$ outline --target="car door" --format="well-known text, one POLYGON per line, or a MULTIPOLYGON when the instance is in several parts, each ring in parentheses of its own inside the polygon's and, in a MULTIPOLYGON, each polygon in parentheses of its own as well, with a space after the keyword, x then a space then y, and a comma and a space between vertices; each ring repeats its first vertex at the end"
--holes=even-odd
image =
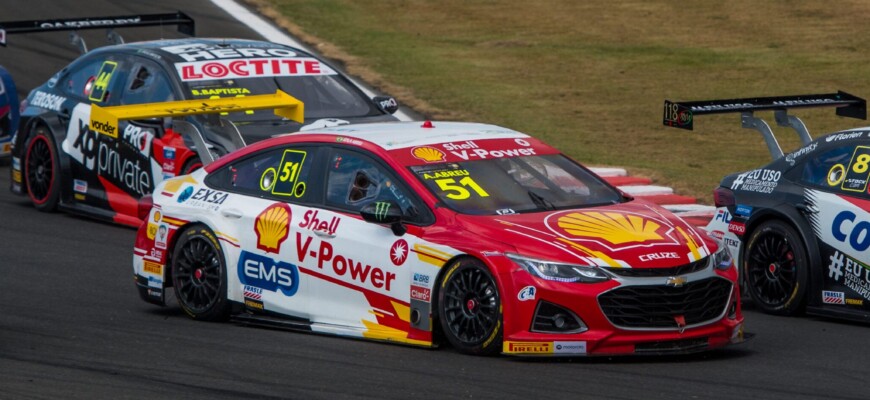
POLYGON ((73 195, 71 201, 105 210, 129 209, 129 213, 135 214, 135 202, 123 201, 130 193, 129 187, 143 187, 142 178, 134 166, 125 163, 118 149, 121 138, 117 131, 114 135, 100 134, 90 128, 90 118, 91 104, 103 106, 117 105, 123 85, 127 78, 126 64, 122 58, 110 53, 103 53, 99 56, 88 58, 73 66, 68 74, 61 78, 59 85, 63 85, 63 89, 74 101, 71 109, 65 108, 60 113, 62 119, 68 119, 66 135, 61 149, 71 157, 70 170, 72 179, 73 195))
MULTIPOLYGON (((303 218, 312 208, 308 205, 319 201, 321 179, 314 166, 319 160, 319 148, 308 145, 288 145, 268 149, 237 161, 210 174, 207 183, 213 188, 247 196, 231 196, 227 203, 221 205, 220 213, 225 223, 233 225, 239 248, 228 249, 234 257, 228 257, 229 282, 228 293, 230 299, 243 303, 249 313, 276 313, 288 318, 308 321, 313 288, 298 262, 297 249, 297 228, 303 218)), ((192 193, 189 200, 197 200, 197 193, 192 193)), ((200 197, 208 198, 208 193, 203 193, 200 197)))
POLYGON ((819 245, 823 279, 823 288, 817 299, 826 306, 847 308, 870 309, 870 269, 867 262, 870 258, 870 198, 868 180, 870 176, 870 145, 856 144, 852 142, 820 153, 810 158, 801 169, 801 180, 807 187, 807 203, 812 206, 807 210, 808 218, 814 229, 819 245))
MULTIPOLYGON (((420 261, 409 256, 418 239, 409 235, 397 236, 388 226, 366 222, 358 215, 364 205, 380 201, 389 200, 399 205, 413 224, 415 219, 423 220, 430 215, 419 212, 426 208, 391 169, 371 155, 357 150, 338 146, 332 148, 326 160, 326 190, 323 208, 310 210, 301 216, 297 245, 298 259, 304 274, 312 275, 312 320, 324 327, 340 326, 341 333, 383 338, 404 338, 409 328, 408 309, 411 298, 411 276, 414 270, 410 264, 420 261)), ((429 302, 429 283, 427 274, 416 298, 429 302)))

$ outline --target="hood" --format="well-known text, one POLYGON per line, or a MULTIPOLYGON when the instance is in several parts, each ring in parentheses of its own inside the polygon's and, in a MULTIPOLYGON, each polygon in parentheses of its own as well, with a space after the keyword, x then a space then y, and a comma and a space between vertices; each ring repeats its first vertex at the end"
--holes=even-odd
POLYGON ((634 201, 627 203, 589 208, 497 216, 482 216, 458 215, 456 219, 463 224, 465 229, 490 240, 496 240, 515 248, 520 255, 541 259, 605 267, 660 268, 674 267, 702 259, 716 250, 717 244, 704 233, 663 208, 643 201, 634 201))

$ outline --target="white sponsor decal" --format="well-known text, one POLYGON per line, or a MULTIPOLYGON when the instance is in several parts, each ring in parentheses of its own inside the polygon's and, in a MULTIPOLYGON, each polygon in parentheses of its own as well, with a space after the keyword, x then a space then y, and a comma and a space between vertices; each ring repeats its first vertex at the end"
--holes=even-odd
POLYGON ((526 286, 519 292, 517 298, 521 301, 535 300, 536 289, 534 286, 526 286))
POLYGON ((823 303, 828 304, 836 304, 845 305, 845 296, 844 292, 832 291, 822 291, 822 297, 823 303))
POLYGON ((92 19, 72 21, 67 21, 45 22, 40 24, 40 28, 81 28, 90 27, 111 26, 138 23, 142 20, 139 16, 132 18, 124 18, 106 19, 98 20, 92 19))
POLYGON ((155 247, 161 249, 167 249, 168 225, 161 223, 158 227, 157 233, 155 239, 155 247))
POLYGON ((554 354, 583 354, 587 353, 587 343, 584 341, 554 341, 554 354))
POLYGON ((781 177, 781 171, 765 169, 759 169, 739 174, 731 186, 732 190, 739 190, 763 193, 771 193, 776 187, 781 177))
POLYGON ((51 94, 40 91, 36 91, 30 105, 47 109, 55 111, 59 111, 63 103, 67 100, 65 97, 51 94))
POLYGON ((853 139, 858 138, 863 136, 864 132, 862 131, 857 131, 859 132, 841 133, 831 134, 825 138, 825 141, 828 142, 843 140, 853 139))
POLYGON ((130 124, 124 129, 122 136, 123 140, 132 146, 137 150, 145 157, 150 157, 151 142, 152 142, 154 135, 149 129, 140 127, 130 124))
POLYGON ((176 70, 183 81, 194 81, 222 79, 234 79, 254 77, 301 76, 335 75, 336 72, 316 59, 312 58, 257 58, 253 59, 219 60, 175 63, 176 70))
MULTIPOLYGON (((837 251, 829 257, 828 276, 835 281, 843 284, 857 294, 867 299, 870 299, 870 268, 858 261, 847 256, 837 251)), ((827 293, 836 293, 834 292, 824 292, 827 293)))
POLYGON ((87 182, 83 180, 75 179, 74 182, 74 191, 80 193, 87 193, 88 186, 87 182))
POLYGON ((220 46, 215 46, 204 43, 189 43, 185 44, 163 47, 162 49, 170 53, 178 55, 188 62, 219 59, 250 58, 280 57, 289 58, 296 57, 297 53, 291 49, 271 47, 271 48, 264 47, 234 48, 220 46))
POLYGON ((819 143, 812 143, 792 153, 785 156, 786 161, 790 164, 794 164, 796 159, 801 156, 809 153, 816 149, 819 143))
POLYGON ((639 256, 640 261, 649 261, 663 259, 678 259, 679 255, 674 252, 660 252, 656 253, 652 253, 639 256))

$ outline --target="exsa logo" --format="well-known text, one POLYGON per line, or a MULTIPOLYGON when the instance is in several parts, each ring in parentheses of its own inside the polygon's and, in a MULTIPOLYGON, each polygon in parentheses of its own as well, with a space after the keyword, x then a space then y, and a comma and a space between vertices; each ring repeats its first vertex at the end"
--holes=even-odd
POLYGON ((286 296, 293 296, 297 292, 299 284, 299 274, 296 266, 285 262, 277 262, 273 259, 244 251, 242 251, 238 266, 238 275, 242 284, 261 288, 268 291, 275 292, 279 290, 286 296))
POLYGON ((857 216, 854 212, 848 211, 842 211, 834 218, 832 226, 832 233, 834 238, 841 242, 848 242, 855 250, 864 252, 870 246, 870 222, 866 221, 859 221, 855 223, 857 216))

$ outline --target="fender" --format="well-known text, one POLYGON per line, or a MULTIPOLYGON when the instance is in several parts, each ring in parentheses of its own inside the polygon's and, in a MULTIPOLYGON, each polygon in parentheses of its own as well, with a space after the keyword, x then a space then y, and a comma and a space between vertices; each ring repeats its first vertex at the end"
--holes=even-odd
MULTIPOLYGON (((773 219, 778 219, 787 223, 796 229, 807 250, 807 254, 810 268, 808 275, 807 300, 807 306, 814 306, 819 304, 818 296, 811 295, 820 291, 823 280, 823 273, 822 266, 819 262, 821 258, 817 242, 812 229, 807 220, 799 211, 790 205, 781 204, 777 207, 769 207, 752 216, 747 223, 747 234, 743 237, 748 238, 758 225, 765 221, 773 219)), ((740 258, 741 262, 741 269, 744 256, 741 254, 740 258)), ((742 251, 746 251, 744 245, 742 251)))

